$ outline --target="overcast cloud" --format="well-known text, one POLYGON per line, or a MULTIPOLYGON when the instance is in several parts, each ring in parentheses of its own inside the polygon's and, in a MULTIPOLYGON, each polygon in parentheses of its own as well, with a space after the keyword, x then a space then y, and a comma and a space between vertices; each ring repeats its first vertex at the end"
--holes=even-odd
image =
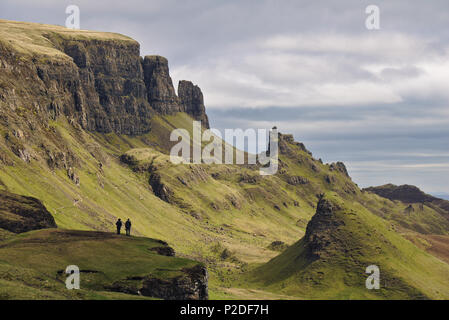
POLYGON ((81 9, 81 28, 117 32, 131 36, 141 43, 141 54, 159 54, 167 57, 175 84, 182 79, 192 80, 202 88, 211 124, 219 129, 241 127, 269 128, 275 125, 283 132, 292 133, 318 157, 327 162, 342 160, 346 163, 353 179, 362 186, 375 185, 391 182, 397 184, 410 183, 432 193, 449 193, 449 4, 448 0, 420 1, 367 1, 359 0, 337 1, 259 1, 158 0, 154 1, 45 1, 2 0, 0 4, 0 18, 65 25, 65 6, 76 3, 81 9), (365 7, 371 3, 380 7, 380 30, 370 31, 365 28, 365 7))

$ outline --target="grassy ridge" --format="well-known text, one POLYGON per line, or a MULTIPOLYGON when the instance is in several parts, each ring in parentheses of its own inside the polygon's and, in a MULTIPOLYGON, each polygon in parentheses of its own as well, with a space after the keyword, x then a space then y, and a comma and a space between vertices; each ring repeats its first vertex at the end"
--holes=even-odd
POLYGON ((109 233, 52 229, 46 229, 22 234, 14 236, 3 242, 0 248, 0 284, 0 297, 12 299, 120 299, 140 298, 120 293, 106 291, 109 287, 117 281, 125 281, 130 277, 142 277, 150 275, 162 279, 175 277, 183 274, 182 269, 193 267, 199 263, 190 260, 159 255, 149 249, 163 246, 159 241, 146 238, 119 236, 109 233), (70 265, 76 265, 80 268, 81 290, 74 290, 70 291, 65 288, 66 275, 63 270, 70 265))
POLYGON ((331 194, 328 198, 334 205, 335 209, 333 213, 332 224, 338 225, 337 229, 311 230, 314 236, 323 237, 329 231, 331 242, 323 250, 318 258, 310 256, 310 246, 309 239, 305 237, 296 243, 280 255, 261 267, 256 269, 251 279, 262 287, 284 294, 299 293, 307 297, 316 298, 344 299, 353 298, 366 298, 413 299, 426 298, 443 299, 448 297, 449 291, 449 280, 446 276, 449 271, 449 265, 422 251, 396 233, 390 223, 374 215, 358 204, 345 202, 335 194, 331 194), (381 279, 381 290, 366 290, 365 285, 365 279, 369 276, 365 272, 365 267, 373 264, 379 266, 381 279))
MULTIPOLYGON (((171 116, 153 118, 153 133, 139 137, 131 137, 108 134, 89 133, 73 128, 63 118, 50 124, 63 145, 76 155, 80 164, 75 170, 80 178, 80 187, 69 179, 65 169, 49 169, 44 159, 26 163, 20 160, 15 161, 14 166, 3 166, 0 171, 0 180, 3 186, 16 193, 34 196, 42 200, 54 217, 59 227, 70 229, 112 231, 117 217, 130 218, 133 222, 135 234, 165 240, 183 256, 202 261, 207 264, 210 271, 211 298, 230 298, 248 295, 248 281, 245 275, 247 271, 277 255, 277 251, 269 249, 272 241, 282 241, 288 244, 293 244, 304 235, 307 223, 314 214, 318 193, 335 191, 346 202, 370 208, 375 214, 386 217, 390 214, 399 214, 405 209, 405 205, 380 198, 375 195, 360 191, 346 175, 312 158, 308 152, 299 146, 283 139, 284 152, 280 156, 280 171, 276 176, 260 177, 257 169, 245 166, 225 165, 173 165, 164 152, 170 145, 161 144, 174 127, 183 127, 191 130, 191 118, 183 113, 171 116), (146 170, 150 165, 152 170, 160 175, 162 183, 174 193, 170 204, 154 195, 149 183, 150 171, 146 170), (120 162, 119 157, 125 153, 135 156, 143 171, 120 162), (293 175, 305 178, 308 182, 303 185, 293 185, 288 182, 293 175), (226 249, 230 253, 226 258, 222 255, 226 249)), ((288 292, 288 296, 305 297, 305 292, 296 287, 288 292)), ((282 293, 274 286, 268 286, 275 296, 282 293)), ((355 291, 350 297, 364 297, 365 293, 355 291)), ((260 297, 266 288, 258 287, 260 297)))

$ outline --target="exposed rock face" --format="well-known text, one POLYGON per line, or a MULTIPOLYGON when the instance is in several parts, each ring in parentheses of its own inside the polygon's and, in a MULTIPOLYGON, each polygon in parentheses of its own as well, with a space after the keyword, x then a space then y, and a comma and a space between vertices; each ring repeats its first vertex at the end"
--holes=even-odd
POLYGON ((288 245, 283 242, 278 240, 271 243, 267 248, 274 251, 278 251, 281 252, 288 248, 288 245))
POLYGON ((143 63, 144 77, 147 90, 148 100, 151 106, 157 111, 162 114, 168 114, 179 111, 182 109, 179 104, 179 100, 175 92, 172 80, 169 74, 168 62, 166 58, 156 55, 154 56, 145 56, 143 63))
POLYGON ((173 193, 166 185, 162 183, 161 178, 161 176, 157 173, 152 173, 150 176, 149 182, 152 188, 155 195, 164 201, 170 203, 172 199, 173 193))
POLYGON ((204 266, 198 265, 191 268, 185 268, 181 270, 183 274, 169 278, 162 278, 150 275, 144 276, 129 277, 124 280, 120 280, 115 282, 111 285, 105 287, 105 289, 113 291, 136 295, 148 296, 168 300, 208 300, 208 274, 207 270, 204 266))
MULTIPOLYGON (((7 117, 16 117, 23 120, 27 114, 17 114, 19 108, 26 108, 30 113, 30 122, 37 126, 45 125, 49 119, 55 119, 60 116, 66 116, 70 123, 79 125, 86 130, 107 133, 114 132, 118 134, 140 135, 150 131, 150 119, 155 113, 166 114, 188 110, 189 114, 207 123, 201 91, 197 86, 180 84, 184 104, 180 104, 180 100, 176 95, 169 73, 167 58, 157 56, 146 56, 143 60, 140 56, 140 45, 134 40, 124 37, 119 40, 106 38, 72 37, 54 32, 47 33, 43 32, 41 37, 60 52, 57 57, 39 56, 40 52, 35 57, 24 54, 6 42, 0 41, 0 115, 5 115, 4 119, 11 123, 15 122, 7 117)), ((25 161, 29 161, 30 157, 23 149, 20 155, 25 161)), ((27 133, 20 131, 19 136, 27 133)))
POLYGON ((152 110, 146 98, 146 92, 139 52, 139 44, 133 41, 121 42, 102 40, 70 40, 62 42, 61 50, 73 59, 73 64, 67 63, 56 67, 50 63, 36 65, 36 72, 44 87, 52 91, 54 97, 47 108, 53 117, 63 114, 74 119, 84 128, 91 131, 107 132, 115 132, 121 134, 141 134, 150 131, 149 120, 152 110))
POLYGON ((161 247, 155 247, 148 249, 151 251, 155 252, 160 255, 169 256, 175 256, 175 250, 172 248, 168 246, 163 246, 161 247))
POLYGON ((288 176, 287 181, 289 184, 294 185, 301 185, 308 184, 309 182, 309 180, 307 178, 299 176, 288 176))
POLYGON ((319 258, 326 255, 326 248, 337 241, 334 238, 334 231, 341 225, 345 223, 337 218, 334 213, 337 209, 333 203, 321 196, 317 205, 316 213, 309 222, 306 229, 306 233, 304 237, 306 244, 309 256, 313 258, 319 258))
POLYGON ((210 128, 208 118, 206 114, 205 109, 203 95, 200 88, 189 81, 183 80, 179 82, 178 89, 178 95, 184 112, 188 113, 190 115, 196 120, 201 121, 203 127, 210 128))
POLYGON ((306 149, 303 143, 298 142, 294 141, 294 138, 292 134, 286 134, 278 133, 279 140, 278 142, 280 155, 281 154, 291 157, 296 157, 296 154, 290 145, 294 145, 298 147, 303 151, 311 155, 311 152, 306 149))
POLYGON ((208 273, 205 267, 199 265, 190 269, 184 269, 185 275, 184 275, 170 279, 162 279, 149 277, 144 279, 142 288, 140 291, 141 295, 161 298, 167 300, 208 300, 208 273))
POLYGON ((71 167, 67 169, 67 174, 70 180, 72 180, 78 187, 80 184, 80 180, 78 176, 74 171, 72 167, 71 167))
POLYGON ((345 165, 343 162, 338 162, 330 164, 330 170, 333 171, 335 170, 341 172, 347 176, 348 178, 349 176, 349 175, 345 165))
POLYGON ((55 228, 56 224, 52 216, 41 202, 35 198, 17 195, 4 191, 0 191, 0 228, 11 232, 18 233, 26 232, 32 230, 48 228, 55 228))

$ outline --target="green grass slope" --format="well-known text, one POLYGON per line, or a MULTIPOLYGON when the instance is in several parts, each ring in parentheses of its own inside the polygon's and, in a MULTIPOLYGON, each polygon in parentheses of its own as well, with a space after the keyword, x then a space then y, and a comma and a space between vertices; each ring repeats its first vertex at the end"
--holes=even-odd
POLYGON ((306 235, 280 255, 255 270, 250 278, 254 283, 268 290, 288 295, 295 295, 316 299, 326 298, 331 299, 449 299, 449 265, 419 249, 396 233, 390 223, 374 215, 358 204, 345 202, 335 194, 331 194, 319 202, 317 212, 308 225, 306 235), (364 282, 368 276, 365 271, 369 265, 377 265, 380 269, 380 290, 367 290, 364 282))
POLYGON ((147 238, 119 236, 112 233, 49 229, 25 233, 11 237, 0 243, 0 298, 8 299, 135 299, 140 297, 138 296, 115 292, 110 288, 119 283, 131 288, 139 285, 139 279, 150 275, 159 279, 170 279, 184 274, 184 269, 195 267, 198 263, 191 260, 160 255, 149 249, 164 246, 159 241, 147 238), (65 268, 70 265, 77 265, 80 269, 80 290, 67 290, 65 286, 65 280, 67 276, 64 272, 65 268))
MULTIPOLYGON (((342 163, 325 164, 314 158, 304 145, 293 140, 293 136, 280 134, 279 172, 271 176, 260 176, 258 167, 254 165, 174 165, 169 161, 168 152, 174 143, 169 140, 172 129, 183 128, 192 136, 192 118, 183 112, 170 115, 151 115, 151 132, 138 136, 103 134, 84 130, 75 122, 57 113, 52 114, 51 119, 38 113, 40 106, 48 105, 54 98, 25 77, 14 80, 0 74, 0 177, 0 190, 37 198, 42 201, 60 228, 80 230, 113 231, 117 217, 132 219, 134 235, 166 240, 180 256, 204 262, 210 271, 210 292, 212 298, 265 297, 302 297, 303 292, 293 290, 291 296, 266 290, 257 284, 258 291, 250 292, 252 283, 245 277, 248 271, 278 255, 280 251, 271 244, 279 240, 290 246, 305 234, 307 224, 315 212, 319 193, 334 193, 349 207, 364 208, 370 228, 377 224, 391 224, 392 232, 400 239, 410 232, 449 234, 447 223, 434 207, 425 205, 410 215, 406 204, 389 200, 359 189, 349 176, 342 163), (2 101, 2 92, 8 92, 8 99, 2 101)), ((58 50, 58 40, 103 39, 124 45, 133 40, 120 35, 85 31, 72 31, 61 27, 12 22, 1 20, 0 25, 0 46, 13 47, 16 59, 6 65, 28 66, 33 59, 43 59, 55 64, 73 64, 70 58, 58 50)), ((355 238, 354 246, 365 243, 366 238, 355 238)), ((1 230, 0 239, 9 239, 11 234, 1 230)), ((425 260, 439 268, 441 262, 437 260, 425 260)), ((354 296, 363 297, 364 293, 355 291, 354 296)), ((438 295, 425 292, 429 297, 438 295)), ((36 272, 29 278, 38 277, 36 272)))
POLYGON ((16 51, 25 56, 39 56, 54 59, 68 60, 72 59, 56 47, 54 41, 49 41, 49 39, 56 40, 56 37, 67 40, 76 40, 83 39, 132 42, 136 43, 136 41, 126 36, 116 33, 100 32, 85 30, 74 30, 59 26, 25 22, 20 22, 0 19, 0 42, 8 46, 12 46, 16 51))
MULTIPOLYGON (((192 118, 182 113, 165 117, 154 117, 153 131, 146 135, 135 137, 107 134, 89 133, 72 126, 62 118, 50 124, 50 130, 35 135, 54 153, 61 149, 76 159, 74 170, 81 181, 79 186, 67 176, 67 170, 62 167, 49 167, 46 155, 36 144, 34 158, 29 164, 12 154, 5 140, 0 140, 0 148, 13 162, 9 165, 0 165, 0 188, 41 199, 53 216, 58 226, 67 229, 113 231, 116 217, 129 218, 133 221, 135 235, 166 240, 182 256, 205 262, 210 270, 211 297, 245 297, 246 293, 231 288, 246 287, 246 280, 236 281, 255 265, 265 262, 280 253, 269 246, 273 241, 281 241, 291 245, 304 235, 307 223, 314 214, 319 193, 336 191, 343 200, 365 207, 385 219, 394 214, 400 215, 407 206, 359 190, 342 168, 315 160, 303 146, 293 141, 289 136, 281 135, 280 169, 277 175, 261 177, 256 166, 239 165, 173 165, 165 153, 169 145, 163 145, 164 138, 176 127, 191 129, 192 118), (151 175, 159 175, 159 183, 169 190, 170 198, 166 201, 157 196, 150 183, 151 175), (125 164, 120 159, 124 153, 137 159, 134 165, 125 164), (223 295, 230 290, 234 290, 229 295, 223 295), (229 254, 222 255, 226 249, 229 254)), ((256 296, 265 294, 260 291, 256 296)))

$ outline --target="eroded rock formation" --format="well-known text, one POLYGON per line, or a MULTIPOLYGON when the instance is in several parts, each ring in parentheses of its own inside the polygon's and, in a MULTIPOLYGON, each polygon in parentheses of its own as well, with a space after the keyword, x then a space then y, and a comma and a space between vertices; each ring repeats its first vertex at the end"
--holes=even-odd
POLYGON ((88 38, 70 38, 57 33, 47 33, 42 36, 59 51, 57 57, 33 56, 25 55, 13 46, 0 41, 0 101, 2 108, 0 115, 10 123, 16 122, 11 118, 24 119, 28 111, 34 117, 28 121, 35 126, 45 125, 49 119, 55 119, 60 116, 66 116, 70 123, 79 125, 86 130, 107 133, 114 132, 118 134, 140 135, 151 131, 150 120, 154 114, 169 114, 185 111, 208 126, 208 120, 206 114, 201 90, 188 81, 180 81, 181 99, 177 97, 170 77, 167 58, 159 56, 140 57, 140 45, 134 40, 127 38, 119 40, 88 38))
POLYGON ((178 89, 178 93, 181 105, 183 109, 181 110, 192 116, 194 119, 202 122, 202 126, 206 128, 210 128, 208 118, 206 114, 205 109, 203 95, 200 88, 189 81, 183 80, 179 82, 178 89))
POLYGON ((56 226, 55 220, 42 203, 37 199, 31 197, 21 196, 5 191, 0 191, 0 228, 11 232, 18 233, 47 228, 55 228, 56 226))

